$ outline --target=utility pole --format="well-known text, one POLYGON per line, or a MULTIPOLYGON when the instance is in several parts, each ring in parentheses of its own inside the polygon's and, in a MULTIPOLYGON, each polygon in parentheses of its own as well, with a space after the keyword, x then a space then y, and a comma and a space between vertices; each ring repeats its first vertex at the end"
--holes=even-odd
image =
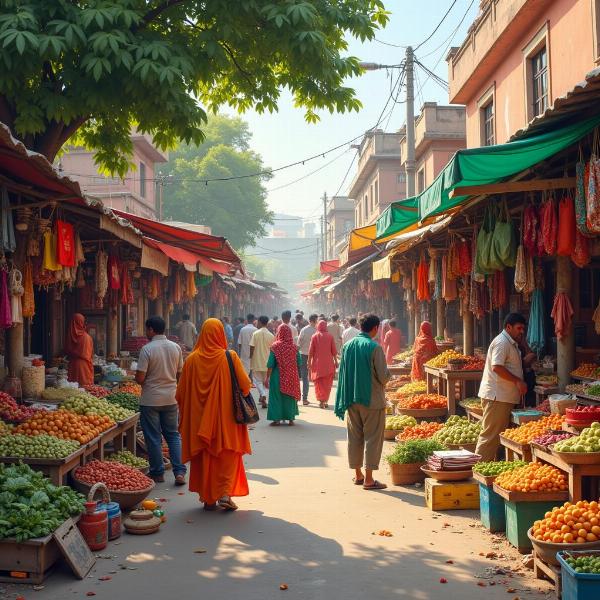
POLYGON ((416 191, 415 180, 416 165, 415 160, 415 130, 414 107, 414 55, 412 47, 408 46, 406 50, 406 135, 407 154, 405 162, 407 199, 415 196, 416 191))
POLYGON ((322 260, 324 261, 328 259, 328 243, 327 212, 327 194, 325 191, 322 198, 323 204, 322 229, 322 260))

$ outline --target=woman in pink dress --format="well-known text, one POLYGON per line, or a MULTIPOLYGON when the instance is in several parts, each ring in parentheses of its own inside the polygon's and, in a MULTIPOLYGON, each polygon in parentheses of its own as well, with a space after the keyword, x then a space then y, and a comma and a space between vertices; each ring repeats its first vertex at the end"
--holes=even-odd
POLYGON ((313 381, 315 386, 315 394, 321 408, 327 408, 329 398, 333 383, 335 372, 338 364, 337 355, 337 351, 334 339, 327 329, 327 322, 321 319, 317 326, 317 332, 312 336, 309 350, 308 365, 311 381, 313 381))

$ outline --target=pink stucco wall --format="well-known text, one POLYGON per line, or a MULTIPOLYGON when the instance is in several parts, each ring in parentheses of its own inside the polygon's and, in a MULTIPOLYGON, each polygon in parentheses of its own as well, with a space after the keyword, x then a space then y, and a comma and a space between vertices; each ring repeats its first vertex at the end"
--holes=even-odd
MULTIPOLYGON (((583 79, 586 73, 597 66, 596 50, 597 46, 593 12, 597 3, 591 0, 549 0, 545 3, 543 12, 530 21, 526 30, 509 37, 510 51, 497 58, 496 65, 491 75, 465 98, 458 98, 466 103, 467 125, 467 147, 481 146, 480 119, 478 101, 491 87, 495 85, 495 131, 496 143, 504 143, 519 129, 525 126, 528 120, 526 99, 525 60, 523 51, 540 30, 547 24, 547 49, 549 60, 550 106, 557 97, 563 95, 583 79)), ((484 59, 483 50, 478 57, 476 49, 468 52, 475 52, 474 65, 484 59)), ((505 30, 507 37, 512 33, 510 21, 505 30)), ((512 0, 495 0, 499 4, 508 3, 512 0)), ((462 58, 459 60, 472 60, 472 58, 462 58)), ((449 70, 452 79, 452 64, 449 70)))

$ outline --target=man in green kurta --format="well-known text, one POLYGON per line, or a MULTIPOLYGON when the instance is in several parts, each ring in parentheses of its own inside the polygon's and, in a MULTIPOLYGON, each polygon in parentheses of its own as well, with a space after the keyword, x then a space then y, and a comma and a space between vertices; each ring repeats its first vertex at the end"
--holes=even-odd
POLYGON ((385 386, 391 377, 387 368, 386 359, 382 347, 374 341, 379 329, 380 320, 376 315, 368 314, 361 317, 360 323, 361 333, 343 346, 338 381, 335 409, 335 414, 342 420, 347 412, 347 434, 349 467, 355 471, 354 483, 368 490, 386 489, 385 484, 373 479, 373 470, 378 470, 383 446, 386 413, 385 386))

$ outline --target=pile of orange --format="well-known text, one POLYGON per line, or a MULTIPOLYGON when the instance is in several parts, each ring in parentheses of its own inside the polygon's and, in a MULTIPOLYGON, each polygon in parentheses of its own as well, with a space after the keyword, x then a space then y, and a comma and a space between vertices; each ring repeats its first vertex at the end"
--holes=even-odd
POLYGON ((537 462, 533 462, 524 467, 519 468, 501 473, 495 480, 496 484, 506 490, 517 492, 526 492, 563 491, 568 489, 568 481, 566 475, 561 471, 553 466, 537 462))
POLYGON ((107 416, 99 415, 80 415, 64 410, 55 411, 41 411, 14 429, 13 432, 28 435, 48 434, 61 439, 74 440, 82 444, 88 443, 103 432, 115 425, 114 421, 107 416))
POLYGON ((538 540, 555 543, 580 543, 595 542, 600 540, 600 504, 596 501, 580 501, 576 503, 565 502, 563 506, 554 508, 552 511, 546 512, 543 519, 536 521, 533 525, 533 537, 538 540))
POLYGON ((421 424, 414 426, 407 427, 396 436, 396 441, 406 441, 420 439, 429 439, 438 431, 444 427, 441 423, 431 422, 422 422, 421 424))
POLYGON ((530 421, 512 429, 507 429, 500 434, 508 439, 521 444, 529 444, 533 439, 546 433, 550 430, 561 430, 564 419, 563 415, 553 414, 535 421, 530 421))
POLYGON ((400 408, 411 409, 423 409, 446 408, 447 404, 447 397, 436 394, 417 394, 410 397, 400 399, 397 406, 400 408))
POLYGON ((127 382, 119 384, 118 392, 128 393, 136 396, 141 397, 142 392, 142 388, 139 384, 132 382, 127 382))

